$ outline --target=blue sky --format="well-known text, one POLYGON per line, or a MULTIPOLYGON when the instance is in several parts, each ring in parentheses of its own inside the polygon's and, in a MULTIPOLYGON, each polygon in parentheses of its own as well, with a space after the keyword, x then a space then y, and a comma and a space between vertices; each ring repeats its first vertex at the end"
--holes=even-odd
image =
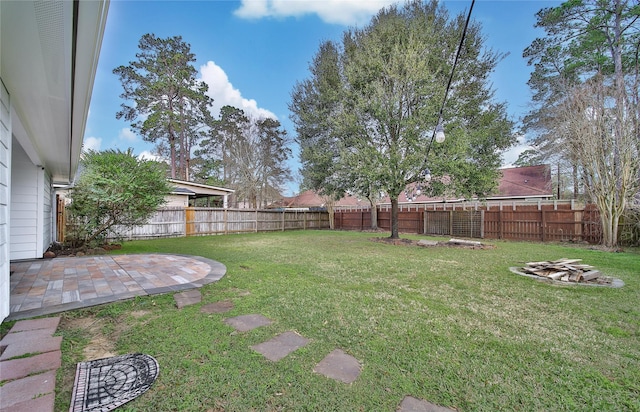
MULTIPOLYGON (((135 59, 139 40, 143 34, 151 33, 163 38, 179 35, 189 44, 197 60, 195 65, 200 77, 207 82, 215 102, 213 115, 217 118, 219 108, 227 104, 238 107, 253 115, 276 117, 291 136, 295 138, 295 131, 289 119, 288 105, 291 91, 296 82, 308 78, 308 65, 323 40, 339 40, 348 27, 365 26, 380 8, 394 2, 389 0, 270 0, 148 1, 111 0, 84 140, 85 147, 100 150, 115 148, 124 150, 131 147, 137 155, 154 152, 153 144, 145 142, 131 131, 127 122, 114 118, 120 107, 122 87, 112 70, 135 59)), ((523 49, 544 33, 534 27, 535 13, 542 8, 559 5, 560 1, 494 0, 476 0, 471 17, 482 24, 488 47, 509 54, 498 66, 492 77, 496 100, 507 102, 509 115, 517 121, 527 109, 530 93, 526 84, 531 70, 522 57, 523 49)), ((452 16, 469 9, 472 0, 443 1, 452 16)), ((520 137, 520 145, 503 155, 503 163, 508 166, 525 146, 524 138, 520 137)), ((294 182, 286 188, 285 196, 297 193, 298 183, 294 182)), ((290 161, 293 172, 297 175, 297 158, 290 161)))

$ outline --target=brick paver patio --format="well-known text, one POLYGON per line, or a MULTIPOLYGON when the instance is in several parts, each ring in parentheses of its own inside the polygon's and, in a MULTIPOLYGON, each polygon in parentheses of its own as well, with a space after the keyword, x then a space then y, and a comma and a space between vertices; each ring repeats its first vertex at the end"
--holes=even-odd
POLYGON ((197 288, 220 279, 226 272, 226 267, 220 263, 203 257, 157 254, 134 254, 130 255, 116 255, 43 259, 11 263, 10 289, 10 315, 7 320, 22 319, 126 299, 138 296, 172 292, 197 288))

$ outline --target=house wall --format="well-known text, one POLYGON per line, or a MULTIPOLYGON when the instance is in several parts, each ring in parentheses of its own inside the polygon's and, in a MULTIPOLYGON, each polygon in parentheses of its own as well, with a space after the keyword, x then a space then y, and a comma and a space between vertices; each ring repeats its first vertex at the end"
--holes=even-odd
POLYGON ((161 208, 174 208, 187 207, 189 206, 188 202, 190 198, 186 195, 168 195, 165 197, 166 203, 161 208))
POLYGON ((10 204, 10 184, 11 178, 10 174, 11 168, 11 123, 9 95, 0 78, 0 323, 10 314, 10 274, 9 251, 10 226, 9 222, 10 204))
POLYGON ((55 194, 53 189, 50 175, 43 170, 41 174, 43 179, 42 190, 42 206, 43 210, 42 217, 42 242, 37 246, 41 252, 39 258, 46 251, 54 240, 54 232, 55 224, 54 226, 55 212, 55 194))
POLYGON ((44 252, 51 242, 52 217, 51 182, 49 176, 41 166, 34 165, 20 145, 14 139, 13 144, 11 170, 12 179, 11 184, 10 221, 10 260, 29 259, 41 258, 44 252))

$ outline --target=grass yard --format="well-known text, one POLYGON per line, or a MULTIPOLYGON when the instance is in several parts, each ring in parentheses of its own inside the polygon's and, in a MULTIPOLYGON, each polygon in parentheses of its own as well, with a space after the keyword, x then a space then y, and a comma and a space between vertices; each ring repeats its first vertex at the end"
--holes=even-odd
POLYGON ((178 310, 171 294, 148 297, 65 313, 59 329, 63 339, 63 367, 58 371, 56 410, 68 410, 77 362, 84 360, 83 350, 101 343, 115 354, 142 352, 154 356, 160 364, 160 376, 149 391, 121 409, 132 411, 395 411, 406 394, 461 411, 567 411, 640 411, 640 253, 613 253, 555 244, 495 242, 496 249, 482 250, 387 245, 369 239, 389 234, 319 231, 290 232, 168 239, 124 243, 121 253, 169 253, 199 255, 225 263, 228 273, 219 282, 202 287, 202 303, 178 310), (536 261, 564 258, 581 258, 607 275, 622 279, 626 285, 620 289, 579 286, 554 286, 510 273, 508 267, 536 261), (362 373, 353 384, 340 383, 313 372, 315 365, 337 347, 361 361, 362 373), (249 348, 286 331, 295 331, 312 341, 275 364, 249 348), (274 320, 273 324, 243 333, 236 332, 222 319, 255 312, 274 320), (223 300, 233 301, 234 308, 225 314, 203 314, 199 307, 223 300))

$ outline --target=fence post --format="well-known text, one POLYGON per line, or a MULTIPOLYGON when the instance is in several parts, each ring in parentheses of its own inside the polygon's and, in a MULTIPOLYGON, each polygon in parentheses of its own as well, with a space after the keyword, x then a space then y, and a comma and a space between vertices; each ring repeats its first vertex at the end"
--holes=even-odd
POLYGON ((426 208, 426 204, 425 206, 425 209, 423 215, 423 234, 426 234, 427 232, 427 222, 428 216, 426 208))
POLYGON ((484 234, 485 222, 484 218, 485 216, 485 212, 484 210, 480 210, 481 217, 480 220, 480 238, 484 239, 484 234))
POLYGON ((282 214, 282 227, 281 231, 284 231, 285 229, 285 212, 283 209, 282 214))
POLYGON ((503 234, 503 228, 502 215, 503 213, 502 206, 501 204, 498 213, 498 227, 499 231, 498 236, 499 239, 503 239, 504 235, 503 234))
POLYGON ((546 223, 546 214, 544 209, 542 210, 541 211, 541 219, 542 223, 541 232, 541 239, 544 243, 545 239, 546 223))
MULTIPOLYGON (((449 211, 449 235, 452 236, 453 236, 453 210, 449 211)), ((455 210, 455 205, 454 208, 455 210)))
POLYGON ((226 209, 224 209, 224 214, 223 212, 224 220, 224 233, 227 234, 228 234, 228 210, 226 209))

